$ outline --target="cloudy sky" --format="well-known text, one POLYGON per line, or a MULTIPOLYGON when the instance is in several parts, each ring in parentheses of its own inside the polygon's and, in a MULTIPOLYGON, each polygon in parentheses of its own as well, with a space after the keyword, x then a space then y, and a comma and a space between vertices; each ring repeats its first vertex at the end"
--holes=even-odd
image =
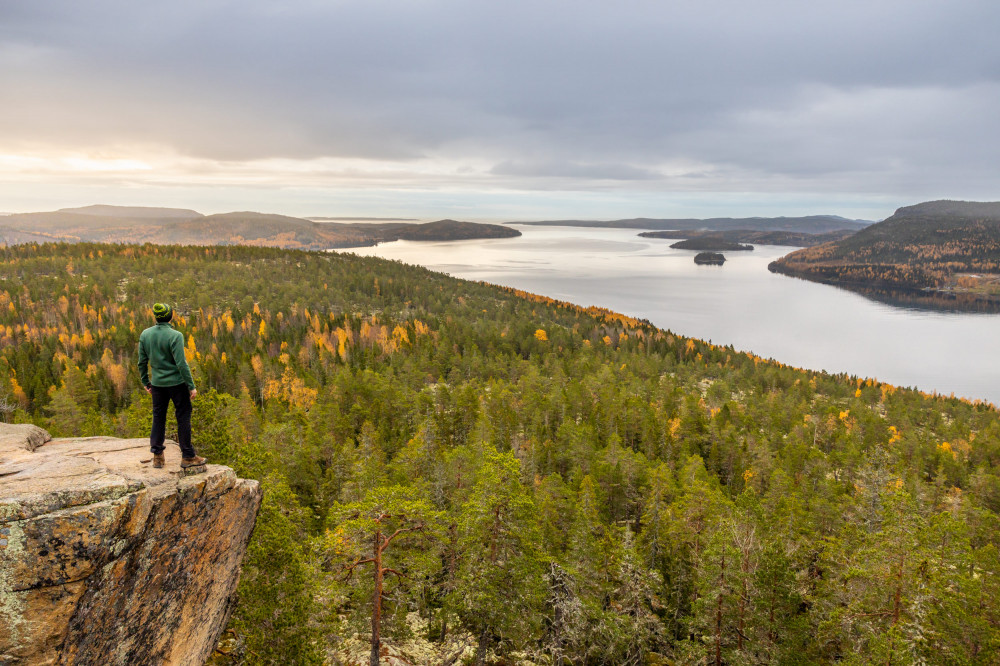
POLYGON ((100 203, 193 207, 205 213, 248 209, 296 215, 442 217, 473 219, 607 218, 830 213, 880 219, 899 206, 937 198, 1000 200, 1000 2, 964 0, 685 0, 569 1, 297 0, 0 0, 0 211, 16 212, 100 203))

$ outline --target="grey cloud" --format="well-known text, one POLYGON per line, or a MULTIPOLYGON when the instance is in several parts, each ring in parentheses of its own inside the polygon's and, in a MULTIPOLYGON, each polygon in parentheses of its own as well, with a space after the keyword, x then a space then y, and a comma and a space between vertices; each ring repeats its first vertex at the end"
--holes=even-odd
MULTIPOLYGON (((163 143, 184 154, 224 161, 272 157, 356 157, 403 162, 427 158, 474 159, 492 164, 495 177, 658 181, 658 165, 675 160, 707 165, 698 181, 718 180, 718 186, 844 187, 865 189, 881 179, 889 187, 906 188, 908 182, 962 180, 972 171, 995 181, 998 173, 986 157, 1000 148, 990 129, 1000 69, 1000 53, 993 32, 1000 19, 1000 4, 972 1, 802 3, 798 1, 636 2, 372 2, 264 1, 87 2, 0 3, 0 151, 49 144, 90 148, 132 143, 163 143)), ((682 177, 665 181, 668 187, 689 182, 682 177)))
POLYGON ((584 164, 572 162, 524 162, 504 161, 491 168, 491 173, 499 175, 550 178, 579 178, 583 179, 628 181, 656 179, 662 177, 662 173, 625 164, 584 164))

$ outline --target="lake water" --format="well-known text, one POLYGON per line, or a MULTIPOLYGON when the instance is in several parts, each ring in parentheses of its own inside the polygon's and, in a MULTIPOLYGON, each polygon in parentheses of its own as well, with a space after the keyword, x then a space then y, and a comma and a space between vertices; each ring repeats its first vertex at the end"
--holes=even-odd
POLYGON ((458 277, 508 286, 583 305, 597 305, 643 319, 680 334, 726 344, 795 366, 871 377, 898 385, 1000 403, 1000 315, 946 313, 889 306, 842 289, 769 273, 767 263, 791 251, 789 247, 759 246, 752 252, 727 252, 725 266, 695 266, 692 251, 670 249, 671 240, 639 238, 637 230, 518 226, 524 235, 518 238, 434 243, 401 241, 346 251, 399 260, 458 277))

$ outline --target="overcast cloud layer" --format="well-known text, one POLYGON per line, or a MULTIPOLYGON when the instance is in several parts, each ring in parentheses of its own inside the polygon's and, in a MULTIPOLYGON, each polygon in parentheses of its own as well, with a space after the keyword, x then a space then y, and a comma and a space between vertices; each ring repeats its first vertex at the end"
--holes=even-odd
POLYGON ((831 213, 882 218, 898 206, 934 198, 1000 199, 1000 132, 996 132, 1000 93, 1000 2, 877 0, 820 3, 770 0, 502 2, 274 0, 138 2, 0 1, 0 210, 35 210, 97 202, 191 206, 207 211, 252 208, 295 214, 456 214, 468 217, 511 217, 831 213))

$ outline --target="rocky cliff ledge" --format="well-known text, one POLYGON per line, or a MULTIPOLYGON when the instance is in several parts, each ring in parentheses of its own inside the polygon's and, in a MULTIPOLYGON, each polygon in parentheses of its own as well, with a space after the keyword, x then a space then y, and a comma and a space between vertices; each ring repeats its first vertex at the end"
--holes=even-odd
POLYGON ((238 479, 231 468, 209 464, 188 475, 181 473, 179 448, 168 445, 165 469, 153 469, 147 440, 106 438, 54 439, 35 426, 0 424, 0 666, 34 664, 202 664, 209 656, 232 611, 241 563, 260 507, 261 491, 256 481, 238 479))

